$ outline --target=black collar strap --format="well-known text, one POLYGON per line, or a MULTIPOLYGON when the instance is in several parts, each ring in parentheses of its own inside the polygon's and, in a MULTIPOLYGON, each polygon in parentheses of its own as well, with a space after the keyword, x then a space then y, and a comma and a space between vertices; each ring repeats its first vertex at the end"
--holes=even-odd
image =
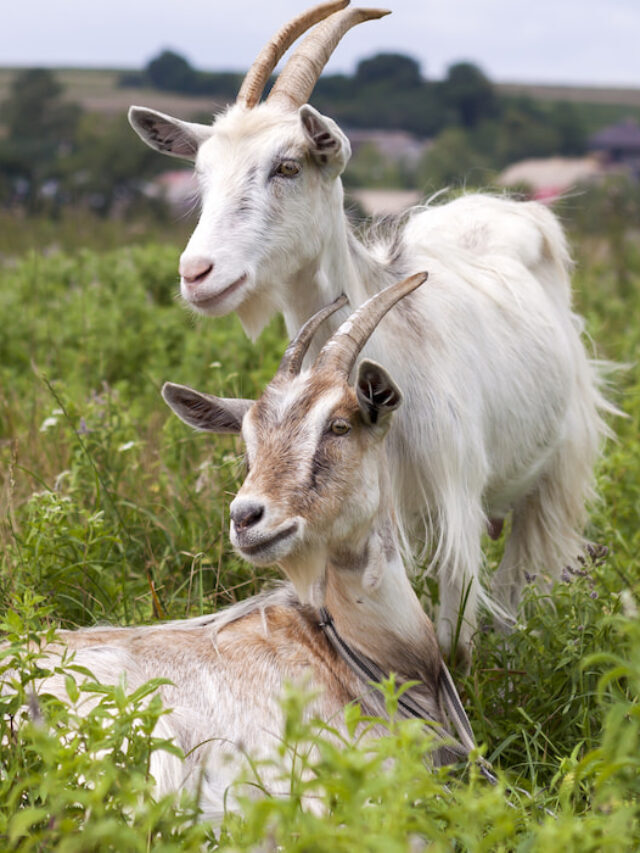
MULTIPOLYGON (((436 736, 443 740, 462 756, 468 757, 470 752, 476 745, 472 729, 450 673, 442 660, 440 686, 446 695, 446 703, 447 713, 458 734, 460 741, 442 733, 438 724, 433 730, 436 736)), ((338 633, 331 615, 323 606, 319 611, 319 624, 332 647, 360 679, 366 682, 378 683, 387 676, 373 660, 355 651, 338 633)), ((415 688, 410 687, 397 699, 401 715, 406 718, 415 718, 439 724, 422 704, 420 698, 411 695, 415 688)), ((499 783, 489 762, 481 757, 475 762, 483 776, 493 785, 499 783)), ((514 790, 530 800, 532 795, 521 787, 507 788, 507 793, 511 794, 514 790)), ((543 806, 544 813, 553 818, 557 818, 554 812, 543 806)), ((506 800, 509 805, 514 808, 512 801, 506 800)))
MULTIPOLYGON (((387 676, 373 660, 357 652, 341 637, 329 612, 325 606, 319 609, 319 624, 332 647, 358 677, 365 682, 379 682, 387 676)), ((440 731, 438 726, 434 728, 435 734, 461 755, 466 757, 476 744, 471 726, 452 679, 446 665, 442 661, 441 686, 448 700, 446 704, 452 722, 460 738, 458 741, 440 731)), ((439 723, 425 707, 421 699, 416 693, 415 687, 409 687, 398 699, 399 712, 403 718, 415 718, 434 723, 439 723)), ((492 784, 496 784, 497 780, 484 760, 480 758, 478 765, 482 773, 492 784)))

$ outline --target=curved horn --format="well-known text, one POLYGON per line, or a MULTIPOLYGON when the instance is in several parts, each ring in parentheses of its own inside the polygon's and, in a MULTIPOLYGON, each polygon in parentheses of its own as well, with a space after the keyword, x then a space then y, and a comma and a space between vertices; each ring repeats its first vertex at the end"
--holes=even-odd
POLYGON ((280 59, 293 42, 312 26, 335 12, 345 8, 351 0, 331 0, 312 7, 291 20, 279 30, 261 51, 246 75, 237 97, 237 101, 249 108, 254 107, 259 101, 267 81, 280 59))
POLYGON ((361 350, 383 317, 398 301, 424 283, 428 277, 428 272, 421 272, 389 286, 369 299, 347 320, 339 328, 322 349, 313 365, 313 370, 324 369, 332 369, 348 377, 361 350))
POLYGON ((270 102, 280 103, 288 109, 296 109, 307 102, 323 69, 343 35, 352 27, 364 21, 380 18, 391 13, 387 10, 358 8, 348 8, 334 14, 317 25, 291 56, 277 80, 267 99, 270 102))
POLYGON ((285 351, 276 375, 295 376, 300 372, 304 358, 314 335, 321 323, 347 303, 347 296, 341 295, 334 302, 320 310, 310 317, 300 329, 285 351))

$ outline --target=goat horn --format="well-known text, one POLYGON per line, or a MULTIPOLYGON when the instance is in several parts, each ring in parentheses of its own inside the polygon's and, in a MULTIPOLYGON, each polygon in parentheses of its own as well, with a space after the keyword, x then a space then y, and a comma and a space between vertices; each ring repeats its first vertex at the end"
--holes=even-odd
POLYGON ((348 377, 361 350, 383 317, 398 301, 424 283, 428 277, 428 272, 421 272, 387 287, 370 298, 347 320, 342 324, 321 350, 313 366, 313 370, 326 369, 334 370, 348 377))
POLYGON ((321 3, 301 13, 290 21, 279 30, 261 51, 246 75, 237 97, 237 101, 249 108, 254 107, 259 101, 267 81, 280 59, 293 42, 312 26, 335 12, 345 8, 351 0, 330 0, 330 2, 321 3))
POLYGON ((324 320, 348 303, 346 296, 341 295, 333 302, 320 310, 310 317, 300 329, 285 351, 276 375, 294 376, 300 373, 303 361, 315 332, 324 320))
POLYGON ((335 13, 320 23, 308 35, 290 58, 278 78, 266 101, 282 104, 286 109, 296 109, 307 102, 323 69, 343 35, 352 27, 364 21, 380 18, 391 13, 387 10, 358 8, 349 8, 335 13))

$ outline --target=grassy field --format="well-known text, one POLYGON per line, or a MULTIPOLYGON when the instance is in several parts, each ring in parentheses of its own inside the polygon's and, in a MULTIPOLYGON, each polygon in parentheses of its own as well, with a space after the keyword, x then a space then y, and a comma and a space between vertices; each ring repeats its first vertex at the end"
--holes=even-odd
MULTIPOLYGON (((26 255, 35 251, 46 257, 54 253, 75 251, 75 247, 103 252, 125 245, 142 245, 150 243, 169 243, 177 247, 185 244, 197 221, 197 212, 182 217, 178 220, 168 214, 164 220, 153 217, 124 219, 115 217, 110 219, 100 218, 87 211, 63 207, 56 217, 43 217, 31 218, 18 211, 0 210, 0 265, 9 266, 16 264, 26 255)), ((177 265, 174 270, 173 280, 177 283, 177 265)))
MULTIPOLYGON (((23 707, 38 671, 37 643, 58 626, 144 622, 206 613, 257 592, 272 573, 253 570, 233 555, 228 543, 226 508, 240 476, 238 440, 195 435, 168 412, 158 392, 166 379, 229 395, 255 396, 274 373, 285 342, 281 322, 273 322, 255 346, 246 339, 234 317, 195 322, 175 301, 178 240, 99 251, 88 249, 4 255, 0 275, 0 617, 11 648, 2 652, 0 671, 9 682, 0 698, 0 848, 19 851, 186 850, 388 851, 429 850, 573 851, 636 850, 640 844, 640 627, 637 612, 640 589, 640 371, 635 361, 640 351, 640 256, 633 245, 615 244, 625 257, 613 259, 608 241, 575 237, 576 297, 599 355, 629 366, 615 375, 611 396, 629 416, 612 424, 619 437, 607 447, 597 475, 601 500, 592 510, 589 535, 598 546, 585 563, 576 563, 548 595, 528 588, 519 626, 511 635, 480 632, 470 677, 458 678, 477 738, 501 777, 493 789, 471 768, 433 773, 423 759, 430 748, 429 736, 415 724, 390 722, 388 736, 373 744, 348 743, 339 748, 323 726, 301 722, 304 697, 292 690, 284 699, 289 721, 281 755, 292 798, 249 800, 218 829, 196 822, 197 806, 185 799, 154 799, 148 771, 150 753, 167 747, 152 735, 161 707, 119 686, 104 689, 97 713, 81 718, 73 711, 82 677, 67 664, 69 703, 40 698, 34 723, 25 720, 23 707), (320 817, 300 809, 300 796, 310 783, 318 790, 325 813, 320 817), (305 758, 310 742, 318 746, 316 759, 305 758), (5 672, 19 663, 19 679, 5 672)), ((496 566, 501 545, 486 543, 488 570, 496 566)), ((419 588, 425 607, 429 607, 429 589, 419 588)))

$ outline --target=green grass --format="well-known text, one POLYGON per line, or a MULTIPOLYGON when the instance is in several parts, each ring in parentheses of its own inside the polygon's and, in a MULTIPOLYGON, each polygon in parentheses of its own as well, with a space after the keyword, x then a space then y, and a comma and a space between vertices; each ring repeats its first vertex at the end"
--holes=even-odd
POLYGON ((18 210, 0 210, 0 264, 6 267, 14 263, 31 250, 45 256, 58 252, 74 252, 77 246, 102 252, 126 245, 147 245, 152 242, 167 243, 177 246, 185 243, 195 224, 194 218, 190 216, 178 218, 168 214, 164 218, 142 217, 133 212, 129 218, 104 219, 86 210, 77 210, 71 207, 62 207, 55 216, 31 217, 18 210))
MULTIPOLYGON (((208 612, 259 591, 269 573, 257 572, 234 556, 227 541, 227 498, 239 481, 241 448, 236 439, 195 435, 169 414, 158 393, 166 379, 229 395, 255 396, 273 374, 285 343, 281 322, 273 322, 255 346, 246 339, 235 317, 196 322, 175 301, 178 241, 102 251, 13 255, 0 270, 0 616, 9 645, 0 654, 0 670, 11 683, 0 697, 0 848, 8 850, 106 850, 275 849, 315 851, 405 851, 410 840, 428 839, 430 850, 634 850, 639 844, 640 639, 637 604, 640 587, 640 371, 635 363, 640 347, 640 258, 633 246, 617 240, 615 264, 606 240, 577 240, 576 295, 601 355, 630 366, 614 376, 613 398, 629 415, 614 424, 619 439, 608 446, 598 472, 601 501, 591 512, 590 537, 609 551, 598 551, 547 595, 528 588, 519 627, 509 636, 486 630, 479 635, 471 677, 458 679, 480 744, 501 775, 500 786, 491 789, 474 770, 432 773, 424 761, 430 738, 416 724, 389 724, 389 735, 374 743, 339 743, 320 725, 301 722, 304 697, 291 690, 284 698, 288 721, 280 760, 295 756, 289 799, 248 801, 216 830, 195 821, 197 809, 189 800, 155 799, 148 769, 152 751, 173 747, 154 738, 153 726, 163 709, 141 693, 128 696, 123 686, 84 685, 71 660, 64 663, 69 702, 40 697, 29 722, 22 709, 40 669, 38 643, 58 626, 145 622, 208 612), (100 691, 101 702, 88 717, 73 710, 80 690, 100 691), (300 808, 300 798, 311 787, 325 808, 321 817, 300 808), (318 747, 315 759, 305 758, 310 742, 318 747)), ((487 564, 496 565, 500 545, 487 543, 487 564)), ((393 687, 386 685, 387 702, 393 705, 393 687)))

